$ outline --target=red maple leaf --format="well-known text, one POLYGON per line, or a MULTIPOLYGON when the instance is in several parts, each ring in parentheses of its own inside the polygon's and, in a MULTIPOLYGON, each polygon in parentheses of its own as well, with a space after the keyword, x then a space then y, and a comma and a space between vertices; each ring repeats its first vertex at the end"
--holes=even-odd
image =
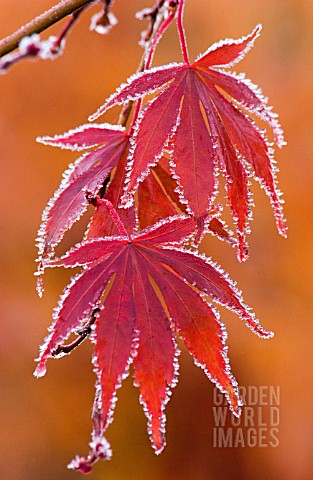
POLYGON ((84 241, 61 258, 48 262, 45 266, 84 267, 82 272, 74 277, 64 293, 54 314, 54 324, 49 328, 51 332, 41 349, 38 365, 35 374, 39 376, 45 375, 47 359, 55 355, 62 344, 69 335, 85 328, 93 314, 95 323, 92 337, 95 344, 94 363, 98 378, 96 400, 96 409, 101 418, 97 423, 98 432, 88 459, 75 459, 71 467, 86 471, 94 459, 108 455, 101 436, 111 421, 116 399, 116 390, 128 373, 129 365, 134 362, 134 383, 139 387, 141 401, 148 419, 148 431, 155 451, 159 453, 165 445, 164 433, 165 423, 164 407, 168 400, 170 391, 177 381, 177 349, 175 341, 175 332, 181 337, 196 362, 225 395, 234 414, 240 415, 240 404, 236 383, 230 371, 226 345, 226 331, 215 310, 207 301, 206 295, 236 313, 253 332, 264 338, 272 337, 272 333, 264 330, 244 303, 234 284, 220 268, 205 257, 182 247, 182 242, 193 234, 196 222, 192 217, 180 215, 166 219, 133 235, 128 234, 111 204, 106 200, 99 200, 100 203, 106 203, 119 230, 119 234, 103 238, 95 238, 84 241))
POLYGON ((74 162, 64 174, 59 188, 52 199, 50 199, 46 208, 43 213, 43 221, 40 227, 38 237, 39 259, 52 255, 54 248, 61 240, 64 234, 82 214, 89 204, 88 193, 95 196, 112 170, 116 166, 128 143, 128 135, 123 127, 107 124, 96 125, 86 124, 64 134, 51 137, 40 137, 36 140, 44 144, 72 150, 83 150, 100 145, 101 146, 85 154, 74 162))
POLYGON ((228 67, 238 62, 251 47, 259 34, 261 27, 257 26, 251 34, 237 41, 227 40, 214 45, 192 64, 171 64, 149 70, 131 77, 127 84, 122 85, 90 119, 95 119, 107 109, 123 102, 137 99, 162 88, 160 92, 142 112, 137 123, 131 144, 124 201, 128 204, 133 203, 133 195, 142 180, 148 175, 150 168, 157 163, 166 149, 171 151, 171 169, 180 187, 180 195, 188 204, 188 212, 197 218, 201 228, 203 220, 212 206, 217 190, 216 172, 219 168, 226 176, 228 197, 237 229, 239 241, 239 257, 242 261, 247 255, 245 236, 249 214, 248 176, 251 170, 269 196, 273 207, 278 229, 282 236, 286 234, 279 193, 276 188, 271 146, 264 135, 242 109, 258 116, 269 124, 274 133, 275 140, 278 146, 284 145, 282 131, 277 121, 276 116, 266 104, 266 100, 252 83, 241 76, 226 72, 222 67, 228 67), (234 103, 224 96, 233 98, 234 103))

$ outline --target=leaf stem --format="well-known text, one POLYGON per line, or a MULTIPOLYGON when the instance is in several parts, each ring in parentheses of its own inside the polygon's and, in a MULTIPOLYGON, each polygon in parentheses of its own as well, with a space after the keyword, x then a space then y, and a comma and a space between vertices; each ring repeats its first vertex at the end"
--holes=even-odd
POLYGON ((185 0, 179 0, 177 12, 177 25, 179 36, 184 62, 190 66, 188 50, 187 48, 186 37, 184 29, 182 20, 183 16, 183 12, 184 8, 185 0))
POLYGON ((74 11, 66 24, 62 30, 57 37, 55 42, 56 46, 56 47, 60 47, 62 42, 66 38, 70 31, 71 30, 81 14, 86 9, 88 5, 85 5, 74 11))
POLYGON ((45 30, 65 17, 71 14, 80 8, 89 6, 99 1, 100 0, 61 0, 59 3, 26 24, 12 34, 0 41, 0 58, 5 55, 16 49, 23 37, 30 36, 35 33, 39 33, 45 30))
MULTIPOLYGON (((154 36, 157 36, 158 30, 162 25, 164 17, 164 13, 160 13, 164 3, 163 1, 158 1, 154 8, 152 8, 149 12, 142 16, 138 14, 137 18, 141 19, 150 18, 150 25, 148 31, 144 35, 144 46, 145 50, 142 56, 139 64, 137 69, 137 73, 143 72, 147 68, 147 52, 149 52, 154 40, 154 36)), ((118 124, 125 127, 132 110, 134 103, 133 101, 130 101, 123 106, 121 113, 119 117, 118 124)), ((142 101, 138 100, 136 106, 137 106, 129 131, 130 135, 131 134, 139 113, 141 102, 142 101)), ((153 54, 152 52, 150 61, 152 61, 153 54)), ((156 45, 155 43, 154 48, 155 50, 156 45)), ((148 54, 150 57, 150 52, 148 54)))
POLYGON ((152 42, 149 46, 148 53, 145 63, 145 69, 149 69, 151 66, 156 47, 159 41, 167 28, 175 17, 175 12, 174 10, 170 10, 167 16, 160 26, 157 26, 157 28, 154 28, 155 34, 152 38, 152 42))
MULTIPOLYGON (((176 9, 169 9, 165 18, 163 12, 156 17, 154 26, 152 30, 151 35, 150 41, 146 44, 145 53, 143 57, 143 63, 141 67, 141 71, 148 70, 151 66, 156 47, 158 43, 165 31, 174 19, 175 15, 176 9)), ((138 118, 142 103, 142 99, 139 99, 136 104, 136 108, 133 117, 131 125, 129 129, 129 134, 131 137, 133 130, 138 118)))

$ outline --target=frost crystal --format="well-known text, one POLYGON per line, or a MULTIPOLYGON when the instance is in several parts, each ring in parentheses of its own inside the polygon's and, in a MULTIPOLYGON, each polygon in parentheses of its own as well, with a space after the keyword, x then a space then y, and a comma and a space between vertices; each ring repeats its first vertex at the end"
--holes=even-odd
POLYGON ((36 56, 40 52, 42 47, 40 37, 37 33, 27 37, 23 37, 19 44, 19 51, 21 55, 28 55, 32 56, 32 55, 36 56))
POLYGON ((112 28, 116 25, 117 25, 118 21, 114 14, 110 12, 103 16, 103 12, 98 12, 92 16, 91 22, 89 27, 91 31, 95 31, 99 34, 104 35, 109 33, 112 28))

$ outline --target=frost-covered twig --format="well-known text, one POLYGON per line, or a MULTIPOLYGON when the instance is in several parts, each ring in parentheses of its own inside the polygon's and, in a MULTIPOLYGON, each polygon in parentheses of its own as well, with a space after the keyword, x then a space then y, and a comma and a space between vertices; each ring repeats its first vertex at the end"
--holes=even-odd
POLYGON ((56 350, 52 352, 52 357, 57 357, 69 354, 70 353, 78 346, 89 336, 92 331, 92 325, 95 323, 99 309, 95 308, 92 313, 89 321, 85 327, 81 330, 78 332, 78 336, 74 341, 69 344, 65 345, 59 345, 56 350))
POLYGON ((100 0, 61 0, 59 3, 26 24, 9 36, 0 41, 0 58, 16 49, 24 37, 29 37, 34 34, 38 34, 45 30, 62 19, 78 10, 78 9, 92 5, 100 0))
POLYGON ((141 40, 140 44, 144 46, 150 39, 153 33, 155 24, 156 21, 161 8, 162 8, 165 2, 165 0, 157 0, 156 4, 151 8, 146 8, 140 11, 136 14, 136 18, 140 20, 148 19, 150 21, 146 30, 142 32, 141 36, 141 40))
MULTIPOLYGON (((150 68, 154 52, 157 44, 162 35, 167 27, 171 22, 174 16, 168 11, 170 7, 165 4, 165 0, 158 0, 153 8, 142 10, 136 14, 136 18, 140 20, 149 19, 149 25, 147 30, 143 31, 141 35, 140 45, 144 48, 144 52, 137 69, 137 73, 143 72, 145 69, 150 68), (168 21, 165 21, 167 17, 168 21)), ((124 105, 118 121, 119 125, 125 126, 133 107, 134 101, 129 101, 124 105)), ((140 109, 140 101, 137 105, 137 110, 134 115, 132 125, 133 127, 140 109)), ((130 130, 132 130, 131 126, 130 130)))
POLYGON ((91 20, 90 30, 93 30, 100 34, 107 34, 111 29, 117 23, 117 19, 111 11, 110 12, 113 0, 102 0, 103 5, 103 9, 99 12, 94 15, 91 20))
POLYGON ((41 40, 39 34, 35 33, 30 36, 23 37, 19 44, 19 50, 9 54, 0 59, 0 73, 6 73, 8 68, 22 60, 28 58, 54 59, 63 53, 66 38, 81 14, 90 5, 86 5, 73 12, 68 21, 57 36, 51 36, 46 40, 41 40))

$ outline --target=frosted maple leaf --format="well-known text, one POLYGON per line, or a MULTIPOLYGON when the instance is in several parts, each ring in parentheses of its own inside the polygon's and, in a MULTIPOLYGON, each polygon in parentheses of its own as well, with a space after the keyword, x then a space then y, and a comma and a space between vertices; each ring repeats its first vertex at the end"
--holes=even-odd
POLYGON ((221 170, 225 176, 228 199, 236 225, 239 241, 238 257, 243 261, 247 255, 245 235, 247 231, 247 220, 250 216, 249 207, 251 202, 248 191, 248 178, 251 171, 270 197, 279 232, 285 236, 286 228, 281 206, 280 193, 276 187, 272 145, 246 112, 256 115, 269 124, 273 132, 276 144, 280 147, 284 144, 282 131, 277 119, 258 88, 243 76, 225 71, 225 69, 237 63, 252 46, 261 29, 259 24, 251 34, 238 40, 226 40, 212 46, 192 64, 186 62, 181 64, 176 63, 154 68, 143 73, 132 76, 127 83, 121 86, 90 119, 93 120, 112 106, 131 100, 136 100, 148 94, 159 91, 149 105, 144 107, 136 125, 127 168, 128 172, 125 185, 124 203, 131 204, 134 200, 133 195, 150 170, 161 158, 165 150, 170 150, 172 173, 179 185, 180 195, 188 204, 188 212, 196 217, 201 228, 203 221, 212 205, 217 192, 217 171, 221 170))

